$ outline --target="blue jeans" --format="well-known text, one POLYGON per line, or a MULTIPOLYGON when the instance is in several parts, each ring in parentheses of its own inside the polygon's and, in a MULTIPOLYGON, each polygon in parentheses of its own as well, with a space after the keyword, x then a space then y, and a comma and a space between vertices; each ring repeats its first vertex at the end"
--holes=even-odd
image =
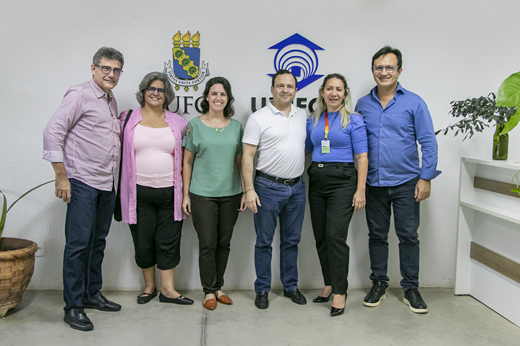
POLYGON ((264 291, 270 291, 271 285, 271 274, 272 244, 278 217, 280 220, 280 272, 283 288, 287 291, 294 291, 298 286, 298 273, 297 264, 298 250, 305 211, 305 184, 303 178, 294 185, 290 186, 274 182, 262 177, 255 177, 254 187, 262 205, 254 216, 254 223, 257 236, 255 247, 255 267, 257 278, 255 282, 255 292, 264 291))
POLYGON ((93 299, 99 297, 102 284, 102 265, 106 240, 112 220, 116 196, 114 191, 102 191, 91 187, 76 179, 70 179, 71 189, 71 200, 67 207, 65 230, 66 243, 64 252, 63 273, 64 299, 66 304, 65 311, 75 308, 83 307, 83 299, 93 299))
POLYGON ((400 269, 402 278, 401 285, 404 290, 419 287, 419 248, 418 229, 420 221, 420 203, 414 200, 415 187, 419 179, 418 177, 400 185, 392 187, 374 187, 367 185, 366 192, 366 217, 369 230, 369 250, 372 272, 369 278, 374 282, 382 282, 387 288, 389 279, 387 275, 388 245, 388 236, 390 224, 391 208, 393 206, 395 232, 399 240, 399 249, 400 269))

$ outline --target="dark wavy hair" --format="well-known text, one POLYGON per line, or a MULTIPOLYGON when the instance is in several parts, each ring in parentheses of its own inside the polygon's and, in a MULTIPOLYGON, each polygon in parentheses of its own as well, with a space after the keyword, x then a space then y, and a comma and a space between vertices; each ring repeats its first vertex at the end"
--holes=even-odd
POLYGON ((209 93, 211 87, 216 84, 220 84, 223 86, 228 98, 228 101, 225 107, 223 112, 225 117, 231 117, 234 115, 235 111, 233 106, 234 98, 232 94, 231 86, 229 82, 226 78, 222 77, 212 77, 206 84, 205 89, 203 93, 203 99, 201 102, 201 107, 204 115, 209 111, 209 104, 206 98, 208 97, 209 93))

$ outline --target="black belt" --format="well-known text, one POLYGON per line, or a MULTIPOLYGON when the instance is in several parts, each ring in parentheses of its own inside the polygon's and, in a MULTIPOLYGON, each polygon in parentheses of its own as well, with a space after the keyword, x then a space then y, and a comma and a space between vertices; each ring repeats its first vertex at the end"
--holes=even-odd
POLYGON ((279 178, 269 175, 257 170, 256 172, 256 176, 265 178, 274 182, 283 184, 288 186, 292 186, 299 182, 302 177, 303 176, 300 176, 296 178, 291 179, 279 178))
POLYGON ((343 167, 347 167, 355 165, 353 164, 355 163, 347 162, 314 162, 313 160, 312 165, 314 165, 321 168, 324 167, 337 167, 335 168, 343 167))

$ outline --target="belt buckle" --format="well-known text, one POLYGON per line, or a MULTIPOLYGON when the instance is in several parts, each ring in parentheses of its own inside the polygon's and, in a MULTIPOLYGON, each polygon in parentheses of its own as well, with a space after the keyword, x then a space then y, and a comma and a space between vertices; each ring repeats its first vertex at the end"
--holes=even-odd
POLYGON ((283 184, 287 186, 290 186, 291 180, 287 179, 288 180, 284 180, 283 184))
POLYGON ((324 164, 323 163, 319 163, 318 166, 319 168, 323 168, 324 166, 324 164))

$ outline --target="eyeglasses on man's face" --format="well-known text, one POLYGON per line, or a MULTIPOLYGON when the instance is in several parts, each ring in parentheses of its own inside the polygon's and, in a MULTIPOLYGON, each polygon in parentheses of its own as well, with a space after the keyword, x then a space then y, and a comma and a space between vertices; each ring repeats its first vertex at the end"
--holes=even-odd
POLYGON ((387 70, 385 71, 391 74, 398 70, 398 66, 386 65, 388 66, 373 66, 373 70, 377 73, 380 73, 384 71, 382 70, 387 70))
POLYGON ((112 73, 116 76, 120 76, 122 73, 123 72, 122 69, 116 68, 112 69, 112 68, 108 66, 94 65, 97 67, 101 68, 103 74, 110 74, 110 72, 114 72, 112 73))

